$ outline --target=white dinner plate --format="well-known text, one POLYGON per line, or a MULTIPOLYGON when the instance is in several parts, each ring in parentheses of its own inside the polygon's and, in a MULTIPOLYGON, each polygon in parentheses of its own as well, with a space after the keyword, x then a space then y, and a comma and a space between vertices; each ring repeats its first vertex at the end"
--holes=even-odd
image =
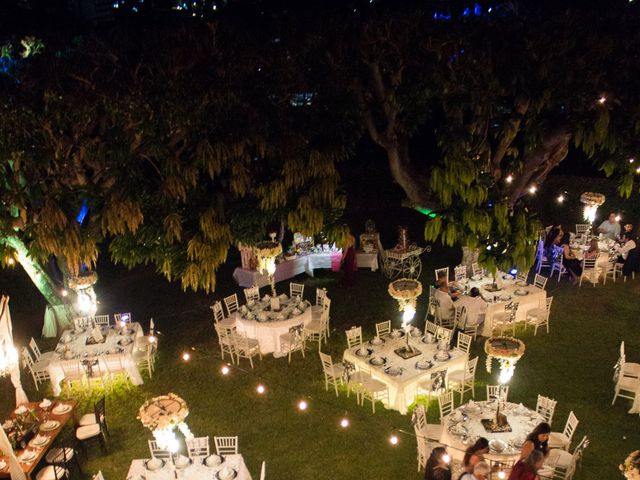
POLYGON ((67 413, 72 410, 72 409, 71 405, 61 403, 56 406, 52 411, 53 413, 57 415, 61 415, 67 413))
POLYGON ((40 425, 40 430, 43 431, 52 431, 56 429, 60 426, 60 422, 59 422, 55 420, 49 420, 40 425))
POLYGON ((33 461, 37 458, 37 454, 33 451, 27 450, 18 458, 21 463, 29 463, 33 461))

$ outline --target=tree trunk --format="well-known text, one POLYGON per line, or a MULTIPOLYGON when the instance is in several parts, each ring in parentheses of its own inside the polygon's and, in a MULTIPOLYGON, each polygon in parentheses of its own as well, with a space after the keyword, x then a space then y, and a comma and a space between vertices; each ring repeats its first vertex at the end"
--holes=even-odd
POLYGON ((64 328, 72 323, 73 318, 81 316, 75 309, 69 297, 62 297, 60 290, 40 263, 31 257, 27 247, 19 237, 13 235, 4 238, 2 241, 16 252, 16 258, 24 270, 51 307, 55 313, 55 317, 59 327, 64 328))
POLYGON ((407 202, 409 207, 414 208, 424 208, 432 210, 437 208, 435 204, 428 193, 427 179, 422 175, 418 174, 411 166, 407 157, 397 145, 390 145, 385 147, 392 177, 397 184, 401 187, 407 196, 407 202))

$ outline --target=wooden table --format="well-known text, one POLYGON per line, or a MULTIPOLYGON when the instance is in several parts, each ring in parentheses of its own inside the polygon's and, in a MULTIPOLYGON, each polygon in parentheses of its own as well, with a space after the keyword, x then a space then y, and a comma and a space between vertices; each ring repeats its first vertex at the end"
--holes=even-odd
MULTIPOLYGON (((39 431, 38 434, 50 437, 50 441, 43 447, 33 449, 39 453, 33 462, 26 464, 21 462, 20 464, 26 476, 27 480, 32 480, 34 472, 39 463, 52 446, 55 440, 70 419, 75 418, 77 403, 75 400, 66 400, 62 402, 54 402, 48 410, 48 420, 57 420, 60 424, 57 429, 47 432, 39 431), (59 403, 63 403, 71 405, 71 410, 65 414, 57 415, 51 410, 59 403)), ((24 404, 29 410, 33 410, 38 418, 38 423, 43 423, 46 411, 39 407, 39 402, 30 402, 24 404)), ((9 465, 4 469, 0 471, 0 479, 11 478, 9 472, 9 465)), ((18 458, 23 452, 23 450, 16 450, 15 454, 18 458)), ((9 418, 15 418, 15 412, 9 418)), ((8 459, 2 457, 8 463, 8 459)))

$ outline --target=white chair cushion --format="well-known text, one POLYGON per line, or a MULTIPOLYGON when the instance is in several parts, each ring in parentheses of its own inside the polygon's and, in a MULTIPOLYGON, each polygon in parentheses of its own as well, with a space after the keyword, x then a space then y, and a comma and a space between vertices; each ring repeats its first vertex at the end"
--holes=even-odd
POLYGON ((74 454, 73 448, 64 448, 64 456, 63 453, 63 449, 57 447, 52 449, 45 455, 45 461, 50 464, 63 462, 66 458, 67 461, 73 458, 74 454))
POLYGON ((359 385, 371 379, 370 375, 366 373, 358 371, 352 374, 349 379, 349 384, 353 386, 354 385, 359 385))
POLYGON ((640 364, 638 363, 632 363, 626 362, 623 370, 627 375, 640 377, 640 364))
POLYGON ((365 380, 361 383, 364 389, 370 392, 378 392, 382 391, 387 390, 387 385, 380 381, 370 378, 365 380))
POLYGON ((228 328, 232 328, 235 326, 236 322, 235 318, 225 318, 224 320, 220 320, 217 324, 222 327, 228 328))
POLYGON ((43 352, 40 357, 39 362, 46 363, 48 364, 52 360, 54 355, 56 355, 56 352, 52 351, 50 352, 43 352))
POLYGON ((527 311, 527 312, 526 316, 527 320, 537 319, 544 316, 546 314, 546 310, 541 308, 534 308, 532 309, 527 311))
POLYGON ((78 423, 79 426, 85 426, 89 425, 96 424, 96 418, 94 413, 88 413, 83 415, 80 419, 78 423))
MULTIPOLYGON (((36 480, 56 480, 56 477, 54 471, 54 467, 50 465, 49 465, 40 470, 36 476, 36 480)), ((63 471, 65 472, 60 472, 60 469, 59 472, 61 475, 68 474, 66 470, 63 471)))
POLYGON ((434 439, 439 441, 441 437, 443 429, 443 426, 438 424, 427 424, 422 430, 423 435, 430 439, 434 439))
POLYGON ((622 377, 618 383, 619 388, 623 390, 634 391, 640 388, 640 380, 636 378, 628 377, 622 377))
POLYGON ((93 424, 79 427, 76 431, 76 438, 79 440, 83 440, 94 437, 100 434, 100 424, 93 424))
POLYGON ((325 329, 321 322, 318 320, 314 320, 311 322, 306 326, 305 325, 305 330, 312 333, 320 333, 324 331, 325 329))
POLYGON ((572 458, 572 454, 563 450, 558 449, 554 449, 549 452, 549 454, 545 463, 550 466, 557 466, 565 469, 571 464, 572 458))
POLYGON ((448 375, 448 381, 451 382, 451 381, 455 382, 460 383, 464 381, 464 372, 462 371, 457 371, 448 375))
POLYGON ((564 448, 569 442, 569 440, 565 434, 560 432, 551 432, 550 437, 548 443, 549 448, 553 449, 558 448, 564 448))

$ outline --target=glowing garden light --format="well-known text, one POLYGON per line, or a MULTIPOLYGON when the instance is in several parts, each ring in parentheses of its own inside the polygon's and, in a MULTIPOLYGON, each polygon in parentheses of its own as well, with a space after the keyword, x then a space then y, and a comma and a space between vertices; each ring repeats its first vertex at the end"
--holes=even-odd
POLYGON ((399 439, 397 435, 393 434, 389 437, 389 443, 394 446, 398 444, 399 443, 399 439))
POLYGON ((258 384, 256 388, 256 392, 261 395, 265 393, 266 389, 264 385, 262 384, 258 384))
POLYGON ((598 98, 597 102, 602 105, 607 101, 607 97, 604 95, 602 95, 602 96, 598 98))
POLYGON ((501 479, 501 480, 506 478, 506 473, 504 471, 500 470, 498 473, 498 478, 501 479))
POLYGON ((307 401, 303 400, 300 400, 298 404, 298 409, 301 411, 305 411, 308 409, 308 405, 307 401))
POLYGON ((221 373, 226 376, 227 375, 230 373, 230 369, 228 365, 223 365, 221 368, 221 373))
POLYGON ((185 351, 182 355, 182 359, 186 362, 188 362, 189 361, 191 357, 190 353, 186 352, 185 351))
POLYGON ((530 186, 528 190, 530 194, 535 194, 537 191, 537 187, 535 185, 531 185, 533 186, 530 186))
POLYGON ((512 177, 514 176, 510 174, 505 178, 505 182, 509 184, 512 183, 514 177, 512 177))
POLYGON ((64 297, 68 296, 68 292, 67 290, 63 288, 60 293, 61 293, 61 296, 64 297))
POLYGON ((560 194, 557 198, 557 202, 559 203, 563 203, 565 199, 565 196, 562 194, 560 194))
POLYGON ((350 422, 348 418, 344 417, 340 420, 340 426, 343 428, 348 428, 350 424, 350 422))

